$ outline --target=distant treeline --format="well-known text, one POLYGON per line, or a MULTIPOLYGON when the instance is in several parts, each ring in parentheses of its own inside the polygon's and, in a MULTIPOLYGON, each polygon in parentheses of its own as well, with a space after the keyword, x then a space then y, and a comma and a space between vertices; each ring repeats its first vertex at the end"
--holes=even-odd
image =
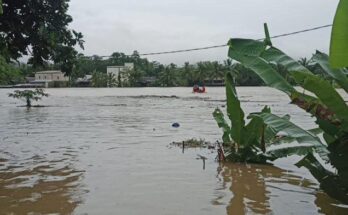
MULTIPOLYGON (((71 73, 67 74, 70 78, 73 87, 76 79, 85 77, 87 75, 92 75, 92 86, 97 87, 117 86, 132 87, 143 86, 145 81, 149 79, 152 81, 146 86, 161 87, 190 86, 197 84, 222 83, 226 72, 231 71, 233 74, 236 86, 262 86, 263 82, 258 76, 247 68, 238 63, 234 62, 230 59, 227 59, 222 62, 214 61, 206 61, 193 64, 187 62, 183 65, 179 66, 173 63, 165 65, 155 61, 150 62, 148 59, 139 57, 138 52, 134 51, 133 55, 126 55, 123 53, 114 52, 109 58, 103 58, 96 55, 91 57, 87 57, 81 54, 78 55, 71 73), (128 78, 121 83, 120 77, 111 77, 106 74, 107 70, 107 66, 122 66, 126 63, 134 63, 134 70, 127 71, 125 75, 128 78)), ((35 71, 46 70, 60 69, 60 65, 51 64, 47 64, 40 67, 33 67, 27 64, 9 64, 0 57, 0 85, 14 84, 24 82, 26 76, 34 76, 35 71)), ((299 62, 306 67, 315 73, 326 78, 325 74, 320 68, 313 65, 305 58, 301 58, 299 62)), ((285 69, 278 65, 273 65, 279 72, 284 77, 290 82, 285 69)))

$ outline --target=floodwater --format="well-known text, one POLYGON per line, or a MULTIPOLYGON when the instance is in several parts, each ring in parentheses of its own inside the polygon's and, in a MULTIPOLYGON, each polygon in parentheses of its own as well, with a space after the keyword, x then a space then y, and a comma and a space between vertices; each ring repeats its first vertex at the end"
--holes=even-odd
MULTIPOLYGON (((221 139, 221 133, 211 116, 214 109, 225 104, 224 88, 208 88, 208 93, 199 95, 191 94, 191 88, 150 88, 116 89, 47 89, 50 96, 38 103, 47 107, 27 109, 19 106, 25 103, 6 97, 11 90, 0 90, 0 214, 174 214, 334 214, 348 214, 348 208, 329 197, 320 190, 317 182, 306 169, 298 168, 292 165, 301 158, 296 156, 276 161, 274 166, 235 164, 219 164, 214 160, 216 152, 206 149, 188 149, 183 154, 181 149, 170 145, 172 141, 181 141, 191 138, 201 138, 213 142, 221 139), (208 157, 204 170, 202 160, 196 158, 200 155, 208 157), (181 126, 175 129, 170 126, 177 121, 181 126)), ((288 104, 288 99, 283 94, 269 88, 257 87, 245 87, 237 89, 247 113, 261 110, 264 105, 269 105, 276 114, 290 114, 293 121, 307 128, 313 128, 313 119, 296 107, 288 104)))

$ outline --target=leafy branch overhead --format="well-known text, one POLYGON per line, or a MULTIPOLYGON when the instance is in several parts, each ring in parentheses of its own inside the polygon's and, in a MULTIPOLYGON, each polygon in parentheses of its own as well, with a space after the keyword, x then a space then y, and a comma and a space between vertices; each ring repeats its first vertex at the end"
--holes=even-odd
POLYGON ((31 56, 28 63, 38 66, 44 65, 48 60, 62 65, 62 71, 68 73, 72 71, 72 66, 76 57, 77 53, 73 47, 77 45, 83 48, 82 34, 76 31, 67 28, 72 21, 72 17, 67 14, 69 0, 55 1, 57 0, 48 0, 44 3, 40 0, 22 1, 2 0, 2 7, 3 13, 0 17, 0 30, 2 33, 0 36, 0 54, 8 61, 17 59, 25 55, 31 56))

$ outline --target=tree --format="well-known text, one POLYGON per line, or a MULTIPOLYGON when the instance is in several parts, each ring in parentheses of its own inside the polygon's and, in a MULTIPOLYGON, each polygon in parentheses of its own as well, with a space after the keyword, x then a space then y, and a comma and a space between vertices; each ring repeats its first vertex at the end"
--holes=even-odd
POLYGON ((226 69, 223 65, 216 61, 213 61, 211 67, 212 67, 211 76, 210 78, 213 80, 216 79, 223 79, 225 74, 226 69))
POLYGON ((136 67, 134 69, 128 70, 125 72, 126 79, 128 80, 128 86, 132 87, 136 87, 139 86, 139 83, 144 74, 144 72, 140 70, 136 67))
POLYGON ((1 55, 0 57, 0 85, 5 85, 17 83, 21 81, 22 79, 22 75, 19 69, 16 68, 10 64, 9 65, 1 55))
POLYGON ((117 81, 118 77, 117 78, 114 74, 110 73, 111 74, 107 74, 107 86, 110 87, 116 87, 117 85, 118 79, 117 81))
POLYGON ((37 101, 42 99, 42 97, 48 97, 48 94, 43 91, 45 90, 41 89, 38 89, 38 88, 34 90, 25 90, 21 91, 19 90, 15 90, 14 93, 11 93, 7 96, 19 99, 24 99, 26 102, 26 107, 29 108, 32 106, 32 100, 33 100, 37 101))
POLYGON ((61 66, 62 71, 67 74, 71 74, 77 53, 73 46, 78 45, 83 48, 82 34, 73 30, 68 29, 68 25, 72 22, 72 17, 67 14, 69 0, 26 0, 3 0, 2 5, 3 13, 0 17, 0 53, 7 61, 16 60, 21 57, 27 55, 31 56, 28 62, 34 66, 39 66, 43 65, 49 61, 52 61, 61 66))
POLYGON ((94 71, 92 75, 92 86, 95 87, 99 88, 103 87, 107 87, 108 83, 108 75, 106 73, 102 73, 100 72, 94 71))
POLYGON ((171 63, 171 64, 165 67, 165 68, 159 75, 160 84, 165 87, 171 87, 175 86, 177 81, 176 80, 176 76, 177 66, 175 64, 171 63))

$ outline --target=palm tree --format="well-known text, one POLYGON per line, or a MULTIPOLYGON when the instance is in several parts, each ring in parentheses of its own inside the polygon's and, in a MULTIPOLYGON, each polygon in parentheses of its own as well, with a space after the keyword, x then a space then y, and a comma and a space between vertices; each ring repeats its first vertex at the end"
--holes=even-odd
POLYGON ((310 61, 306 58, 300 58, 298 61, 300 64, 307 68, 308 68, 310 61))
POLYGON ((176 76, 177 68, 175 64, 171 63, 170 65, 165 67, 163 71, 158 75, 161 77, 159 77, 161 85, 167 87, 171 87, 176 85, 176 81, 177 77, 176 76))

